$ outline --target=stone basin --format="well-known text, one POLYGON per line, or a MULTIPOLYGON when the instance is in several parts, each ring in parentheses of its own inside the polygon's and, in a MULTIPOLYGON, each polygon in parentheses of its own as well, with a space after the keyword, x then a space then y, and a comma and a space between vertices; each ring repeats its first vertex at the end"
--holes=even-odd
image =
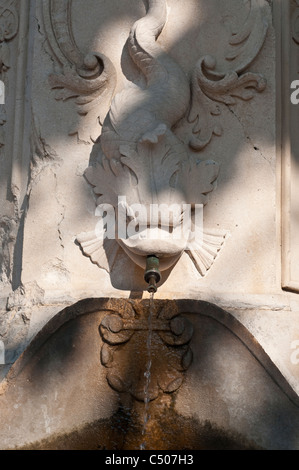
POLYGON ((1 449, 132 450, 143 448, 152 450, 251 449, 295 449, 299 447, 299 401, 297 395, 251 333, 229 313, 210 303, 190 300, 154 300, 151 317, 149 299, 142 300, 101 298, 83 300, 61 311, 46 324, 11 368, 6 379, 2 384, 0 400, 1 427, 0 434, 1 449), (150 381, 147 388, 148 406, 144 403, 146 383, 144 373, 151 358, 150 381), (150 352, 148 346, 149 330, 151 334, 150 352), (148 424, 144 430, 145 416, 148 424))

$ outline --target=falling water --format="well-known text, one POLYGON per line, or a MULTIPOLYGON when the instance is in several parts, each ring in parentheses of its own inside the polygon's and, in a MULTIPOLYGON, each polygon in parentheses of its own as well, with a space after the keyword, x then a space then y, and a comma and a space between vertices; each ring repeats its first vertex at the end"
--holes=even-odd
MULTIPOLYGON (((152 356, 151 358, 152 350, 152 321, 154 310, 154 292, 151 292, 150 295, 149 307, 148 320, 148 325, 147 348, 147 361, 146 370, 144 374, 145 378, 144 397, 144 418, 143 423, 142 436, 145 436, 149 419, 150 419, 149 408, 150 397, 149 390, 151 378, 151 374, 152 356)), ((140 446, 140 450, 145 450, 146 444, 144 440, 140 446)))

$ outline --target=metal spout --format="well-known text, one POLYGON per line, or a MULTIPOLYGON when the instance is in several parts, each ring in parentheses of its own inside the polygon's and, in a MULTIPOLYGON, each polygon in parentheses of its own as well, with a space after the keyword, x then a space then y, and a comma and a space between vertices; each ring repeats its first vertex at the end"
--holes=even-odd
POLYGON ((147 289, 149 293, 154 293, 158 290, 156 285, 161 279, 161 274, 159 270, 159 258, 154 255, 150 255, 148 256, 147 256, 145 273, 144 274, 144 280, 149 284, 148 289, 147 289))

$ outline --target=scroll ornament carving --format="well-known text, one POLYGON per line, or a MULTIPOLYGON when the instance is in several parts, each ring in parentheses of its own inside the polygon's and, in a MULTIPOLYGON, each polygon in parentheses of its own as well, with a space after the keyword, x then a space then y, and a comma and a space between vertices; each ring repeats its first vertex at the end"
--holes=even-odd
POLYGON ((17 234, 17 222, 14 218, 10 218, 6 216, 0 217, 0 284, 5 285, 11 282, 13 259, 13 246, 16 240, 17 234))
POLYGON ((96 139, 101 129, 100 125, 109 108, 116 83, 115 69, 110 59, 97 51, 91 51, 85 55, 79 50, 73 36, 71 18, 72 0, 43 0, 43 16, 45 29, 50 49, 58 67, 59 71, 50 75, 49 79, 50 85, 55 91, 55 96, 58 101, 64 101, 74 99, 77 111, 81 118, 79 125, 76 118, 69 131, 70 135, 77 135, 80 140, 88 142, 96 139))
MULTIPOLYGON (((147 205, 154 203, 168 205, 186 203, 191 205, 207 203, 209 194, 215 189, 219 168, 218 162, 198 158, 198 153, 204 150, 214 136, 220 136, 222 132, 220 117, 222 106, 233 106, 239 100, 251 100, 256 93, 265 90, 266 82, 262 75, 245 71, 262 48, 266 36, 268 25, 261 3, 257 0, 251 0, 247 19, 239 32, 232 31, 227 54, 228 72, 217 71, 217 61, 208 55, 200 58, 193 71, 191 82, 181 68, 156 41, 166 22, 166 0, 150 1, 147 14, 133 25, 128 40, 130 57, 144 77, 145 87, 131 83, 115 96, 103 125, 96 164, 87 169, 85 175, 88 182, 93 186, 98 206, 108 203, 117 208, 117 196, 126 196, 127 214, 145 228, 139 236, 113 240, 98 236, 93 232, 79 234, 77 238, 85 255, 100 267, 110 271, 118 252, 121 247, 135 263, 144 268, 147 255, 155 253, 160 259, 160 270, 168 268, 178 260, 184 251, 188 254, 201 276, 205 275, 212 265, 223 245, 226 233, 204 228, 203 239, 189 249, 182 243, 171 243, 167 240, 157 242, 157 238, 148 227, 149 220, 136 219, 136 214, 130 214, 130 205, 136 203, 147 205), (180 123, 187 124, 188 130, 181 138, 180 123)), ((180 225, 183 215, 182 211, 174 225, 174 230, 180 225)))
POLYGON ((103 341, 101 352, 101 362, 107 369, 107 381, 112 388, 121 393, 125 392, 129 393, 137 400, 144 401, 146 381, 146 364, 148 359, 145 345, 147 344, 148 336, 151 335, 151 375, 147 393, 150 401, 156 399, 160 393, 173 393, 180 387, 183 381, 185 372, 189 367, 192 361, 192 353, 189 344, 193 334, 193 326, 185 317, 181 315, 170 305, 162 307, 155 306, 153 317, 148 320, 149 310, 140 304, 135 304, 134 306, 128 307, 122 312, 109 312, 101 322, 100 331, 103 341), (128 361, 126 357, 135 357, 134 361, 128 361))

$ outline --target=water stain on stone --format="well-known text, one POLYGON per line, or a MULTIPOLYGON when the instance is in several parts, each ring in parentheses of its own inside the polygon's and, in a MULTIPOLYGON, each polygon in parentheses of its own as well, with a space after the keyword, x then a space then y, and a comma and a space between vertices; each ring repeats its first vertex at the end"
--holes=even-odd
POLYGON ((146 450, 263 450, 253 442, 249 441, 239 434, 219 428, 208 421, 201 423, 194 419, 183 417, 166 406, 163 411, 151 409, 151 418, 148 424, 146 436, 142 436, 142 425, 138 412, 121 408, 110 418, 96 421, 72 432, 53 436, 20 448, 22 450, 139 450, 143 443, 146 450))

